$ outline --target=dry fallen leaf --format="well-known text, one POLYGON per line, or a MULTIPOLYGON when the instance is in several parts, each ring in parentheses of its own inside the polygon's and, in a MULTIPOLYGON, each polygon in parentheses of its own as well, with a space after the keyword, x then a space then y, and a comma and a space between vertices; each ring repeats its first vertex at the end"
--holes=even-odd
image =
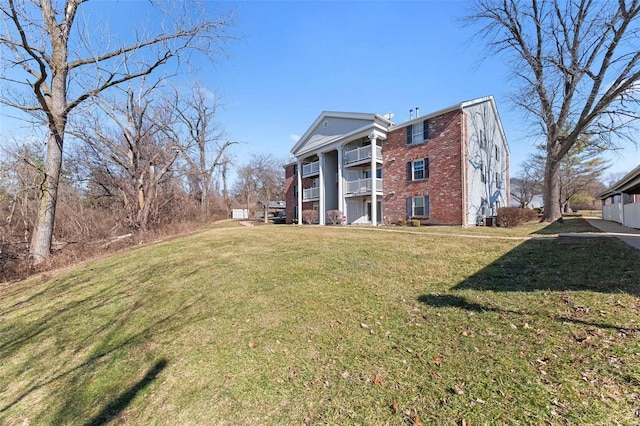
POLYGON ((444 359, 445 358, 441 355, 437 355, 433 357, 434 364, 435 363, 439 367, 444 359))
POLYGON ((464 392, 462 388, 464 385, 464 383, 463 383, 459 385, 454 385, 451 389, 455 394, 460 395, 464 394, 464 392))
POLYGON ((381 385, 383 382, 383 380, 378 376, 376 376, 373 382, 376 385, 381 385))
POLYGON ((431 371, 428 373, 432 376, 431 377, 437 378, 441 378, 441 374, 435 371, 431 371))
POLYGON ((418 416, 416 415, 413 419, 413 425, 416 426, 421 426, 421 423, 418 416))
POLYGON ((392 414, 396 414, 398 411, 398 405, 397 401, 394 401, 391 407, 391 410, 392 414))

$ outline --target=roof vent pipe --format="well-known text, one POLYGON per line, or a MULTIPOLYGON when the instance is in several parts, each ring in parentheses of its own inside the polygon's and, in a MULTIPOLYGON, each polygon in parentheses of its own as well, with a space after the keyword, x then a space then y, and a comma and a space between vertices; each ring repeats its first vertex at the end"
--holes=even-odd
POLYGON ((419 107, 417 107, 415 108, 416 114, 416 118, 418 118, 419 114, 419 107))
POLYGON ((409 118, 410 120, 413 119, 413 109, 410 109, 410 118, 409 118))

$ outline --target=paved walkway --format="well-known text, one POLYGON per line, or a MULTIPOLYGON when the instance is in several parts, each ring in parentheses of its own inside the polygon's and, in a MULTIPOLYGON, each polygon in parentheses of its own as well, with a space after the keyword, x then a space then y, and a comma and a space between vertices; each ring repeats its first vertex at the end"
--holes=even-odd
MULTIPOLYGON (((596 228, 604 232, 609 236, 616 237, 635 249, 640 250, 640 230, 632 228, 626 227, 616 222, 599 219, 586 219, 590 224, 596 228)), ((575 236, 580 234, 571 234, 575 236)))

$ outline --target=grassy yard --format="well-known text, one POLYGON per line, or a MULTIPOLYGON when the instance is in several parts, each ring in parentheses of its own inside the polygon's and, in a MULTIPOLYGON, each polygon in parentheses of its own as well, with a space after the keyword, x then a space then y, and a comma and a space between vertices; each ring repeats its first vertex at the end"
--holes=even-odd
POLYGON ((556 232, 593 231, 579 218, 547 227, 536 223, 514 230, 479 228, 379 228, 271 226, 246 227, 225 225, 17 283, 0 284, 0 423, 9 425, 38 424, 99 425, 111 421, 115 424, 398 424, 638 424, 640 418, 640 254, 609 238, 555 238, 556 232))

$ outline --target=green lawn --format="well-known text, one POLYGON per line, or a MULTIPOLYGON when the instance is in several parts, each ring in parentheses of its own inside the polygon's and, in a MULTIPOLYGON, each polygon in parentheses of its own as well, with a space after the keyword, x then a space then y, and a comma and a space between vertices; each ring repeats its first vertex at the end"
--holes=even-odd
POLYGON ((534 223, 518 229, 429 227, 415 228, 377 228, 294 226, 222 226, 20 282, 0 285, 0 424, 100 425, 112 420, 113 424, 398 424, 585 424, 638 424, 640 418, 640 255, 613 238, 554 238, 558 232, 594 231, 578 218, 546 227, 534 223))

